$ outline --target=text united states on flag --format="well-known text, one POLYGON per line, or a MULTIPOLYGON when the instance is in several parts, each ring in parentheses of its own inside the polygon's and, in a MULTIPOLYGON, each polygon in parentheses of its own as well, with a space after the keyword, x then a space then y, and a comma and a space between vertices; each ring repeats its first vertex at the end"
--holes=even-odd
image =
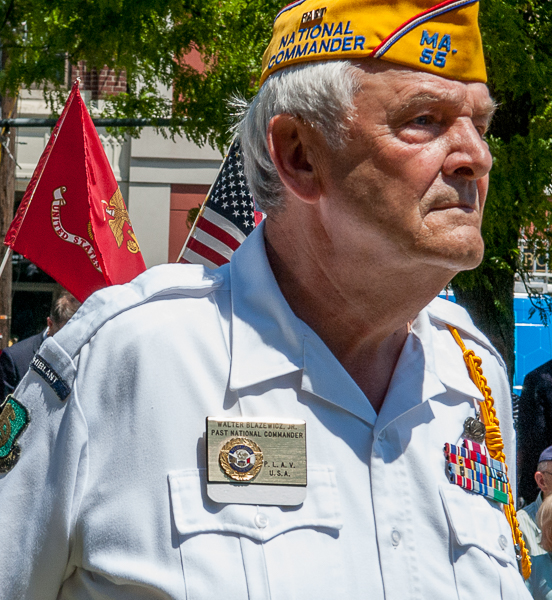
POLYGON ((183 263, 202 264, 210 268, 215 268, 230 261, 231 256, 254 228, 259 219, 255 212, 253 199, 245 179, 242 161, 242 154, 238 137, 236 137, 231 145, 217 177, 209 192, 177 261, 183 263))

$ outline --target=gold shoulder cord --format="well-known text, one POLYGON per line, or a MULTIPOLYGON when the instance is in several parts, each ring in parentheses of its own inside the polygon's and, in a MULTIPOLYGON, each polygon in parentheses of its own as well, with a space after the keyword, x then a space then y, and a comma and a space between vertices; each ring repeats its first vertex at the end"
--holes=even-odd
MULTIPOLYGON (((486 399, 480 404, 481 418, 486 428, 486 445, 490 455, 494 459, 504 463, 506 474, 508 469, 505 461, 504 446, 491 392, 481 368, 482 360, 471 350, 467 349, 457 330, 453 327, 447 324, 449 330, 462 350, 464 360, 471 378, 486 399)), ((519 527, 511 487, 508 480, 508 490, 509 504, 504 506, 504 512, 511 529, 517 557, 521 564, 521 572, 525 580, 531 575, 531 561, 519 527)))

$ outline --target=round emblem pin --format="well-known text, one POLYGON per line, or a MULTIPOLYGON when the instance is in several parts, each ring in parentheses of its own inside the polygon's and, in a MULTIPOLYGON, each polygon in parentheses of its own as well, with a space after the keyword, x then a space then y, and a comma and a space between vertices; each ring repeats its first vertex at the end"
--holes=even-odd
POLYGON ((263 453, 259 446, 253 441, 246 438, 231 438, 222 448, 219 455, 219 462, 226 475, 237 481, 251 481, 259 472, 263 463, 263 453))

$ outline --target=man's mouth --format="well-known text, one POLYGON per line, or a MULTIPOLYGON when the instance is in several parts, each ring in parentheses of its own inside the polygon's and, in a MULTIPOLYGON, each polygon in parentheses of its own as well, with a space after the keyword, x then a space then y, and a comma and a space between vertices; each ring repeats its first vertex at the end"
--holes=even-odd
POLYGON ((461 203, 451 203, 449 204, 433 206, 430 211, 443 211, 453 209, 459 209, 467 213, 471 213, 475 211, 475 206, 471 204, 461 203))

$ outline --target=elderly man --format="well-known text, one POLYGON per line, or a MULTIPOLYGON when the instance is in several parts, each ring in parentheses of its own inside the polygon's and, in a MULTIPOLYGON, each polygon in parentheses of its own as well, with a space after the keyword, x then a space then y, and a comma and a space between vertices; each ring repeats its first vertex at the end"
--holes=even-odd
POLYGON ((212 272, 201 267, 169 265, 150 270, 130 284, 97 292, 67 327, 41 347, 37 363, 3 407, 12 432, 0 449, 6 457, 0 491, 2 541, 0 587, 6 598, 77 599, 302 599, 369 598, 373 600, 480 598, 487 600, 529 598, 517 566, 513 540, 520 539, 503 461, 502 441, 515 483, 514 441, 508 385, 502 360, 460 307, 434 298, 458 270, 475 268, 484 254, 480 230, 491 159, 484 135, 494 108, 486 87, 475 1, 337 1, 325 4, 302 0, 284 8, 276 18, 273 37, 264 59, 263 86, 239 125, 249 185, 268 216, 224 267, 212 272), (482 359, 485 381, 471 351, 482 359))

